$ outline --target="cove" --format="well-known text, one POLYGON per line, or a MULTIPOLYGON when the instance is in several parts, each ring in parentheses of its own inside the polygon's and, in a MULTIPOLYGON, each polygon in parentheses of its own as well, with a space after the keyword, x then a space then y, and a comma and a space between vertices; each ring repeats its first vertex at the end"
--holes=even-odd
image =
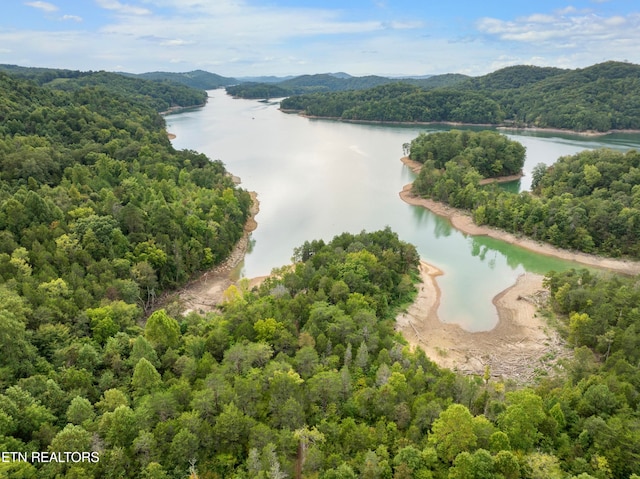
MULTIPOLYGON (((260 211, 257 217, 258 227, 252 234, 250 248, 239 272, 241 276, 252 277, 270 274, 272 269, 290 263, 293 249, 307 240, 320 239, 328 240, 343 232, 373 231, 388 226, 405 241, 415 244, 422 258, 445 272, 437 279, 442 293, 439 314, 443 322, 457 323, 470 332, 491 330, 499 320, 491 299, 510 285, 524 272, 545 273, 551 270, 562 270, 581 265, 534 253, 492 238, 466 235, 453 228, 448 221, 422 208, 405 204, 398 195, 404 185, 412 181, 415 176, 400 162, 403 144, 412 140, 421 132, 449 130, 450 126, 393 126, 349 123, 305 118, 279 112, 278 103, 233 99, 222 90, 212 90, 207 106, 166 116, 167 130, 177 136, 171 141, 176 148, 196 150, 223 162, 231 173, 241 178, 243 188, 259 193, 260 211)), ((598 137, 585 137, 555 133, 505 131, 505 135, 522 143, 527 149, 525 175, 515 188, 529 189, 532 169, 539 163, 551 164, 559 157, 587 149, 606 147, 624 150, 640 147, 640 135, 609 135, 598 137)))

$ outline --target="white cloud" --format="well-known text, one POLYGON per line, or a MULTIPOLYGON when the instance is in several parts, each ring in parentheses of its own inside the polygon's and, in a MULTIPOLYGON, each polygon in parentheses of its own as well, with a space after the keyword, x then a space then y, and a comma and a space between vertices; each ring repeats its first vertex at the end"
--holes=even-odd
POLYGON ((573 13, 577 13, 578 10, 574 7, 573 6, 569 6, 562 9, 555 10, 558 15, 565 15, 573 13))
POLYGON ((605 17, 593 14, 576 13, 571 15, 559 13, 555 15, 533 15, 508 21, 491 18, 482 18, 476 23, 479 31, 491 37, 501 40, 538 44, 544 44, 561 48, 569 45, 584 48, 606 41, 627 40, 637 40, 640 44, 640 15, 632 14, 626 17, 619 16, 605 17))
POLYGON ((369 17, 348 17, 348 10, 302 7, 280 7, 272 0, 113 0, 94 0, 107 22, 97 29, 74 32, 72 22, 83 21, 79 16, 59 14, 56 18, 69 21, 67 32, 23 31, 0 31, 0 62, 39 66, 48 65, 74 69, 98 69, 140 72, 167 69, 185 71, 201 68, 228 76, 272 74, 282 75, 344 70, 355 75, 373 74, 410 75, 455 72, 480 75, 508 65, 529 64, 575 68, 610 59, 627 59, 640 64, 640 14, 597 15, 594 10, 578 10, 572 7, 548 12, 544 11, 513 19, 482 18, 468 28, 453 28, 447 37, 442 29, 430 27, 438 18, 394 16, 389 11, 376 8, 372 0, 369 17))
POLYGON ((83 21, 82 17, 75 15, 63 15, 62 18, 62 20, 67 21, 74 21, 79 23, 83 21))
POLYGON ((420 28, 425 24, 421 21, 392 21, 388 24, 390 28, 399 30, 410 29, 415 29, 420 28))
POLYGON ((555 21, 555 17, 551 15, 543 14, 534 14, 527 17, 524 17, 523 20, 527 22, 536 23, 552 23, 555 21))
POLYGON ((627 19, 621 16, 615 16, 609 18, 605 20, 605 24, 610 27, 621 26, 627 23, 627 19))
POLYGON ((160 45, 165 46, 172 46, 170 47, 177 46, 184 46, 193 44, 194 42, 190 41, 186 41, 181 39, 173 39, 169 40, 164 40, 160 42, 160 45))
POLYGON ((116 0, 96 0, 99 6, 103 8, 108 10, 112 10, 125 15, 147 15, 151 13, 151 11, 147 9, 126 4, 121 3, 116 0))
POLYGON ((40 1, 31 1, 29 2, 25 2, 25 5, 38 9, 42 10, 45 12, 49 13, 54 12, 58 10, 57 6, 48 2, 40 1))

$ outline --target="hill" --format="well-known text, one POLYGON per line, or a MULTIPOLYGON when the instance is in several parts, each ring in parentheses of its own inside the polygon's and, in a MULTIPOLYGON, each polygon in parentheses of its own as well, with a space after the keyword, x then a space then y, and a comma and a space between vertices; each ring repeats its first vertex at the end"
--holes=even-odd
POLYGON ((137 77, 149 80, 158 81, 169 81, 186 85, 192 88, 207 90, 223 87, 240 83, 240 81, 234 78, 225 77, 217 74, 201 70, 181 73, 161 72, 152 72, 136 75, 137 77))
POLYGON ((308 93, 337 92, 355 90, 363 90, 391 83, 402 83, 419 86, 428 89, 454 85, 467 79, 467 76, 455 74, 437 75, 426 78, 416 79, 399 79, 371 75, 371 76, 356 77, 343 73, 304 75, 269 84, 256 82, 227 87, 227 92, 231 95, 244 98, 265 98, 284 97, 308 93))
POLYGON ((640 66, 622 62, 606 62, 582 69, 570 70, 524 66, 508 67, 478 78, 455 78, 454 84, 442 84, 429 91, 423 86, 409 93, 406 89, 372 89, 345 94, 329 93, 322 95, 306 95, 289 98, 282 103, 282 109, 301 111, 312 115, 337 117, 349 120, 423 122, 442 122, 487 123, 498 125, 565 129, 575 131, 599 131, 640 129, 640 66))
POLYGON ((61 69, 23 67, 12 65, 0 65, 0 71, 4 71, 17 78, 28 79, 45 88, 69 92, 81 90, 88 87, 93 87, 128 98, 132 100, 146 103, 157 111, 164 111, 177 107, 189 107, 205 104, 207 97, 206 93, 201 89, 196 89, 171 81, 154 81, 137 77, 101 71, 97 72, 89 71, 85 72, 61 69))

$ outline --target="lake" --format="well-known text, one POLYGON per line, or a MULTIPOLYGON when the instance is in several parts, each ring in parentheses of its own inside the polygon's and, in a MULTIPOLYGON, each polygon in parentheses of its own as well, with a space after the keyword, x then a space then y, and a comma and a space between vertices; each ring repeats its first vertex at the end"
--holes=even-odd
MULTIPOLYGON (((179 149, 192 149, 221 160, 232 174, 241 177, 243 188, 259 193, 260 211, 257 217, 258 227, 252 234, 251 245, 238 274, 247 277, 266 275, 273 269, 290 263, 294 248, 308 240, 319 239, 329 240, 342 232, 374 231, 389 226, 405 241, 414 244, 422 258, 445 272, 437 279, 442 293, 439 316, 442 321, 458 323, 468 331, 491 330, 499 320, 491 298, 511 285, 524 272, 546 273, 551 270, 562 270, 580 265, 536 254, 491 238, 465 235, 453 228, 449 222, 421 208, 407 205, 397 195, 415 176, 400 161, 403 143, 409 142, 421 132, 450 130, 448 126, 386 126, 311 119, 280 112, 276 102, 233 99, 222 90, 212 90, 207 106, 166 116, 167 130, 176 135, 172 145, 179 149)), ((539 163, 552 164, 560 156, 571 155, 583 150, 607 147, 623 150, 640 147, 640 135, 620 134, 592 137, 552 133, 504 131, 507 136, 520 142, 528 149, 523 176, 518 188, 529 189, 532 169, 539 163)))

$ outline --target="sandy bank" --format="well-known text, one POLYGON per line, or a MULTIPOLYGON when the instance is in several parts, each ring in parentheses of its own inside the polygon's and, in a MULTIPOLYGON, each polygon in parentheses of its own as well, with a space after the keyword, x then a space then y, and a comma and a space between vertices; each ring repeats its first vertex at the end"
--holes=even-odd
POLYGON ((496 128, 501 131, 528 132, 556 133, 560 134, 575 135, 591 137, 598 137, 616 133, 625 134, 636 134, 640 133, 640 130, 634 129, 625 129, 627 130, 615 129, 604 131, 588 130, 580 131, 557 128, 526 127, 504 126, 497 126, 496 128))
MULTIPOLYGON (((466 234, 475 235, 484 235, 522 247, 536 253, 576 262, 589 266, 610 270, 623 274, 634 275, 640 274, 640 262, 634 261, 609 258, 584 253, 565 250, 525 237, 518 236, 492 227, 476 225, 467 211, 454 208, 447 205, 427 198, 423 198, 412 193, 412 184, 407 184, 400 193, 400 197, 408 204, 425 207, 437 215, 447 218, 455 228, 466 234)), ((402 158, 403 163, 415 171, 421 164, 407 158, 402 158)))
MULTIPOLYGON (((183 287, 178 293, 179 300, 183 306, 183 314, 187 314, 192 311, 203 313, 215 310, 222 301, 224 292, 230 285, 239 283, 232 276, 233 271, 243 261, 249 245, 250 233, 256 229, 258 225, 255 218, 259 211, 259 201, 255 192, 250 192, 252 200, 250 215, 245 224, 244 233, 226 260, 221 264, 203 274, 183 287)), ((260 277, 252 283, 250 279, 248 287, 259 284, 260 277)))
POLYGON ((420 269, 422 281, 416 300, 406 311, 397 317, 397 327, 411 346, 423 348, 428 356, 440 366, 465 373, 482 375, 488 365, 492 376, 512 379, 522 382, 530 381, 537 374, 550 371, 558 358, 568 355, 559 337, 536 313, 538 301, 542 300, 545 294, 542 285, 542 276, 529 273, 521 275, 514 285, 492 299, 498 311, 499 321, 492 331, 471 333, 454 324, 440 322, 437 311, 440 300, 440 291, 435 279, 443 272, 425 262, 421 262, 420 269))
POLYGON ((546 128, 529 126, 521 127, 506 124, 484 123, 472 123, 445 121, 431 121, 427 122, 415 121, 362 120, 354 119, 347 119, 340 117, 335 117, 311 115, 306 114, 303 110, 279 108, 282 113, 291 114, 296 114, 304 118, 334 121, 359 124, 396 125, 407 126, 434 126, 441 125, 455 127, 480 127, 493 128, 503 131, 555 133, 591 137, 603 136, 616 133, 625 134, 639 134, 640 130, 634 129, 614 129, 606 131, 587 130, 581 131, 558 128, 546 128))

